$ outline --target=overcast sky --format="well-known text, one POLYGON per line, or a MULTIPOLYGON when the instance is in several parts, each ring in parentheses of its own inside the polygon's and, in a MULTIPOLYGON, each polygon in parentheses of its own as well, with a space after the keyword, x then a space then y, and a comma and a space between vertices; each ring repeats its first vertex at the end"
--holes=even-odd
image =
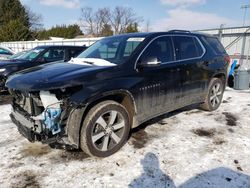
MULTIPOLYGON (((47 28, 57 24, 72 24, 78 22, 80 15, 80 8, 86 6, 96 9, 103 7, 127 6, 133 8, 137 15, 144 17, 144 23, 140 24, 143 28, 146 24, 148 19, 150 23, 150 27, 152 31, 161 31, 175 28, 176 29, 204 29, 218 27, 222 24, 225 24, 225 27, 234 26, 242 26, 243 22, 243 15, 244 11, 240 9, 241 5, 250 4, 250 0, 21 0, 22 3, 30 7, 34 12, 42 15, 44 27, 47 28)), ((250 10, 249 8, 246 17, 246 25, 250 25, 250 10)))

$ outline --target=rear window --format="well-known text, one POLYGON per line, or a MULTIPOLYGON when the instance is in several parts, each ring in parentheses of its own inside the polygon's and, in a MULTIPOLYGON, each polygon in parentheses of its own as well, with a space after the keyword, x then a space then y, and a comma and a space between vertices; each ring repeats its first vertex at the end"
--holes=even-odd
POLYGON ((207 37, 206 39, 212 49, 216 55, 218 55, 225 54, 226 52, 224 48, 220 42, 216 37, 207 37))
POLYGON ((176 56, 176 60, 183 60, 187 59, 196 58, 202 56, 203 52, 203 50, 201 46, 195 37, 189 36, 174 36, 173 38, 175 49, 176 56))

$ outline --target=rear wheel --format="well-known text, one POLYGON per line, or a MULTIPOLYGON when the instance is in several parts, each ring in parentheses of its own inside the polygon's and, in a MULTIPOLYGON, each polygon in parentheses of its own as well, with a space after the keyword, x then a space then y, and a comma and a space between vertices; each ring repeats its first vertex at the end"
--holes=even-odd
POLYGON ((127 141, 130 129, 129 116, 127 110, 123 106, 118 103, 114 101, 105 101, 98 104, 91 109, 88 113, 83 123, 81 131, 81 147, 84 152, 91 156, 104 157, 110 156, 121 148, 127 141))
POLYGON ((210 82, 207 97, 206 95, 206 99, 202 105, 201 103, 201 108, 207 111, 212 111, 216 110, 220 106, 222 99, 224 91, 224 85, 221 79, 217 78, 213 78, 210 82))

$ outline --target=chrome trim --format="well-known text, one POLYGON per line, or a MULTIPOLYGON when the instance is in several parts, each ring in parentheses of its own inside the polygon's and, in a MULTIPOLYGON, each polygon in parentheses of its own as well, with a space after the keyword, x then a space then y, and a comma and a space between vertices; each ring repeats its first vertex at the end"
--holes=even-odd
MULTIPOLYGON (((160 63, 163 64, 167 64, 179 62, 191 60, 198 59, 200 59, 205 55, 206 51, 205 47, 204 46, 200 40, 197 36, 189 35, 167 34, 168 35, 164 35, 158 36, 152 39, 146 46, 142 51, 136 60, 136 62, 134 66, 134 71, 135 69, 138 73, 138 71, 136 67, 137 67, 138 61, 142 55, 143 53, 148 47, 152 42, 159 38, 164 37, 171 36, 169 37, 175 36, 179 36, 192 37, 196 39, 202 48, 203 52, 203 54, 202 55, 198 57, 190 58, 179 60, 172 61, 160 63)), ((173 52, 175 55, 175 50, 173 52)), ((174 48, 174 43, 173 46, 174 48)), ((173 41, 172 42, 173 44, 173 41)))

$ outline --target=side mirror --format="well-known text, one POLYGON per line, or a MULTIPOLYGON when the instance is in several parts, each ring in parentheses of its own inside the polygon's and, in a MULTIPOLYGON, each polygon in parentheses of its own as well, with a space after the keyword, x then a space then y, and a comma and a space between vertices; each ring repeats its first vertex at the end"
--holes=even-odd
POLYGON ((143 59, 139 65, 141 67, 155 67, 160 66, 161 62, 159 61, 158 60, 156 57, 152 57, 148 58, 144 60, 143 59))

